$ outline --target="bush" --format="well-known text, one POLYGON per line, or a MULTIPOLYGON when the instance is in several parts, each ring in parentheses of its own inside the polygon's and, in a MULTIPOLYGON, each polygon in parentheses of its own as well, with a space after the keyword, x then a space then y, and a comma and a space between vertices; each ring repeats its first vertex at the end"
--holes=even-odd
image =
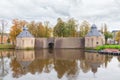
POLYGON ((14 49, 15 47, 13 45, 9 44, 0 44, 0 49, 14 49))
POLYGON ((120 45, 102 45, 104 46, 100 46, 96 47, 96 50, 102 50, 107 48, 114 49, 119 49, 120 51, 120 45))

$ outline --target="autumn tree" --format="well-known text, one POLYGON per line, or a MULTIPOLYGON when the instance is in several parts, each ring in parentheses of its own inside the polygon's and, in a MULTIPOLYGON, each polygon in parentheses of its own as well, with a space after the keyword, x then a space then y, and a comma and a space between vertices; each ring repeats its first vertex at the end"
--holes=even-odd
POLYGON ((26 21, 22 20, 14 19, 12 23, 13 23, 13 24, 10 31, 10 38, 14 46, 14 43, 15 45, 17 35, 22 31, 22 27, 26 24, 26 21))
POLYGON ((80 26, 80 31, 79 36, 81 37, 85 37, 85 35, 89 32, 90 28, 90 24, 86 21, 83 21, 80 26))
POLYGON ((33 21, 27 24, 28 30, 35 38, 37 36, 36 29, 36 23, 33 21))
POLYGON ((45 22, 43 26, 43 23, 41 22, 37 22, 31 21, 33 22, 28 23, 27 28, 28 26, 28 29, 33 36, 34 34, 34 37, 50 37, 51 35, 51 28, 49 28, 49 22, 45 22))
POLYGON ((44 23, 45 31, 45 37, 50 37, 52 33, 52 28, 50 28, 49 23, 49 21, 45 21, 44 23))
POLYGON ((36 34, 37 32, 37 37, 45 37, 45 32, 46 34, 44 25, 40 22, 38 23, 37 24, 37 29, 35 30, 37 30, 36 34))
POLYGON ((117 31, 116 40, 118 42, 120 42, 120 30, 118 33, 117 31))

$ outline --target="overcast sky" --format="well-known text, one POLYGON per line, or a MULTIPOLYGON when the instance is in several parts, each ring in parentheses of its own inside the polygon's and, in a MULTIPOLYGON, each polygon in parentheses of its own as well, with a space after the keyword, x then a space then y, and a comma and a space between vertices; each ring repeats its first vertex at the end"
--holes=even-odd
POLYGON ((91 24, 95 23, 100 29, 100 27, 102 23, 106 23, 108 25, 109 29, 109 30, 113 30, 120 29, 120 0, 0 0, 0 19, 4 19, 10 21, 15 18, 31 21, 31 20, 40 21, 50 21, 50 23, 54 25, 55 24, 58 17, 60 17, 64 20, 66 20, 70 18, 75 18, 80 24, 83 20, 87 20, 91 24))

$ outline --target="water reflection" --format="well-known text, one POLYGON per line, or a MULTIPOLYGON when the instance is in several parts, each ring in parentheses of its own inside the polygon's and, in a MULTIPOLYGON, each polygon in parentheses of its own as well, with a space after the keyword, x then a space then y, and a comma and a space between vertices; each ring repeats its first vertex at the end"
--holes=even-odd
MULTIPOLYGON (((10 66, 13 72, 12 75, 14 78, 18 78, 28 73, 30 73, 34 75, 36 73, 40 73, 38 74, 45 73, 50 73, 54 70, 57 74, 57 78, 61 79, 64 75, 65 76, 69 79, 75 79, 82 73, 87 74, 85 73, 92 72, 94 74, 98 72, 98 69, 102 67, 103 69, 107 68, 109 62, 112 60, 113 56, 109 55, 101 55, 97 53, 89 53, 82 51, 84 50, 74 49, 58 49, 50 51, 51 50, 44 49, 40 49, 42 50, 30 51, 23 51, 19 50, 13 51, 6 51, 6 53, 3 51, 1 51, 1 54, 5 53, 3 54, 5 55, 0 55, 1 57, 1 62, 4 62, 2 56, 4 57, 9 55, 10 59, 11 59, 10 66)), ((117 57, 118 61, 120 61, 120 57, 119 56, 117 57)), ((3 68, 0 69, 3 70, 3 68)))

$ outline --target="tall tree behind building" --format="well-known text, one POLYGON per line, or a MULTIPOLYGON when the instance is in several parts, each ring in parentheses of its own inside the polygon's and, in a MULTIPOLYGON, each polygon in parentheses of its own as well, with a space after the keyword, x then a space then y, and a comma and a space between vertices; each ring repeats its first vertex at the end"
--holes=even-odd
POLYGON ((54 36, 57 37, 75 37, 76 35, 76 33, 77 29, 76 31, 77 27, 76 20, 75 20, 72 18, 70 19, 66 22, 65 22, 60 18, 58 18, 57 21, 57 23, 54 28, 53 33, 54 31, 54 36))
POLYGON ((52 28, 50 28, 49 21, 45 21, 44 23, 45 31, 45 37, 48 37, 53 36, 52 31, 53 33, 52 28))
POLYGON ((13 23, 13 24, 10 31, 10 38, 12 42, 13 46, 15 44, 17 35, 22 31, 22 27, 27 23, 25 20, 22 20, 14 19, 12 23, 13 23))
POLYGON ((42 22, 37 22, 33 21, 29 23, 28 23, 27 27, 28 25, 28 29, 33 36, 36 37, 50 37, 51 35, 50 36, 51 32, 51 28, 49 28, 49 23, 45 22, 43 26, 42 22))
POLYGON ((76 37, 77 35, 76 36, 77 32, 77 24, 75 19, 73 18, 72 18, 68 20, 66 24, 66 30, 69 30, 67 32, 69 37, 76 37))
POLYGON ((108 31, 108 29, 107 24, 103 23, 105 24, 102 24, 101 31, 105 37, 105 44, 107 44, 108 38, 112 38, 113 37, 111 32, 108 31))
POLYGON ((90 25, 86 20, 82 22, 80 26, 80 31, 79 36, 81 37, 85 37, 85 35, 89 32, 90 28, 90 25))
POLYGON ((57 19, 57 23, 54 28, 54 29, 53 33, 54 31, 54 36, 57 37, 65 37, 65 32, 66 34, 65 30, 66 32, 65 27, 65 22, 60 18, 57 19))

